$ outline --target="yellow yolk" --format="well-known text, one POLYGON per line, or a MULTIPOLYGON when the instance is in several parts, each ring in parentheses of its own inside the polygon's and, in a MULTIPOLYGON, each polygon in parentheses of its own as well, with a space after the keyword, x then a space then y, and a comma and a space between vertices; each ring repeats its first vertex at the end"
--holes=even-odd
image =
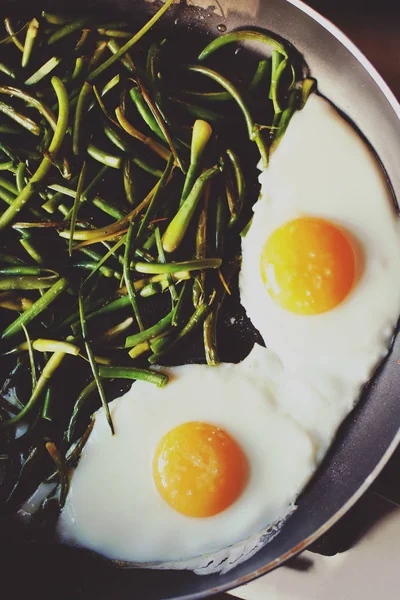
POLYGON ((351 240, 339 227, 323 219, 308 217, 296 219, 286 223, 274 231, 265 244, 262 252, 260 265, 261 275, 265 286, 272 298, 283 308, 293 313, 304 315, 318 314, 331 310, 343 301, 350 291, 354 283, 356 274, 355 253, 351 240))
POLYGON ((207 517, 217 514, 233 504, 242 492, 246 484, 248 472, 248 463, 242 449, 230 435, 216 426, 201 422, 188 422, 174 428, 163 437, 156 450, 153 461, 153 476, 156 487, 163 498, 169 505, 182 514, 193 517, 207 517))

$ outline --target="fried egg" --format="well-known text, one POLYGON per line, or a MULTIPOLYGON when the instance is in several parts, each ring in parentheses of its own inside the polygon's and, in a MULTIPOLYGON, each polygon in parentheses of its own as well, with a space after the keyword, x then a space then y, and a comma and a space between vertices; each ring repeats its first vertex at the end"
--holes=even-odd
POLYGON ((261 195, 255 206, 252 223, 242 242, 242 266, 240 274, 241 301, 254 326, 259 330, 267 347, 278 355, 284 366, 286 383, 280 390, 280 402, 294 418, 314 436, 322 455, 328 446, 337 427, 356 402, 362 386, 387 352, 400 310, 400 235, 399 222, 390 188, 376 156, 355 130, 328 101, 314 93, 309 99, 304 109, 295 114, 283 139, 271 157, 269 167, 260 174, 261 195))
POLYGON ((269 168, 260 174, 261 196, 254 208, 254 219, 242 243, 243 258, 239 282, 241 301, 268 348, 258 346, 238 365, 222 364, 217 367, 189 365, 167 369, 171 381, 162 390, 140 381, 124 396, 109 404, 117 435, 111 437, 103 410, 97 411, 94 428, 74 474, 66 504, 59 519, 57 535, 64 542, 90 548, 111 559, 160 568, 190 568, 198 572, 226 570, 252 554, 278 532, 281 520, 293 510, 294 502, 318 466, 341 423, 359 397, 361 388, 388 350, 400 309, 400 229, 389 186, 374 153, 329 102, 314 94, 301 112, 295 114, 281 143, 271 156, 269 168))
POLYGON ((286 513, 315 468, 315 448, 312 439, 291 417, 282 413, 276 403, 275 392, 281 373, 281 365, 275 356, 264 348, 256 347, 240 365, 222 364, 214 368, 203 365, 188 365, 165 370, 171 378, 166 387, 158 388, 142 381, 135 383, 127 394, 109 404, 115 428, 115 435, 111 436, 102 408, 96 413, 95 424, 72 479, 69 495, 58 524, 58 536, 65 542, 89 548, 113 559, 136 562, 174 561, 190 558, 224 548, 258 533, 286 513))

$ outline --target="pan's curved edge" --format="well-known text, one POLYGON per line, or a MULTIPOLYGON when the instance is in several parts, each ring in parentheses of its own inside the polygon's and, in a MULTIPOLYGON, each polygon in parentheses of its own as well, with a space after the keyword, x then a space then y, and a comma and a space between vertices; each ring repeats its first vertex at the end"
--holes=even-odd
POLYGON ((390 88, 383 78, 369 60, 350 38, 328 19, 306 4, 301 0, 286 0, 286 1, 305 13, 322 26, 332 35, 345 46, 362 65, 374 80, 385 96, 391 105, 398 118, 400 119, 400 104, 390 88))
MULTIPOLYGON (((210 595, 228 591, 250 582, 264 575, 282 565, 287 561, 306 549, 310 545, 318 539, 347 513, 351 509, 367 490, 383 469, 400 443, 400 427, 391 443, 373 470, 358 489, 339 510, 309 537, 283 555, 250 574, 225 585, 217 586, 206 592, 182 596, 179 600, 192 600, 204 598, 210 595)), ((300 0, 285 0, 308 15, 322 26, 348 49, 362 65, 373 79, 380 89, 392 107, 400 121, 400 104, 387 84, 377 70, 361 51, 342 31, 326 18, 300 0)))

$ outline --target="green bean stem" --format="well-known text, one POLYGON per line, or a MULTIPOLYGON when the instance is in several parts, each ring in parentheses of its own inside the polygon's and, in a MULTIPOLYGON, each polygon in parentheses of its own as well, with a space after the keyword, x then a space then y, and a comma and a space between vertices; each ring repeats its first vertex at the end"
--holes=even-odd
POLYGON ((110 428, 111 433, 113 436, 115 432, 113 423, 103 386, 99 372, 99 368, 96 362, 96 360, 87 336, 87 328, 82 296, 80 292, 78 297, 79 307, 79 311, 82 335, 84 341, 87 357, 89 361, 93 375, 103 407, 106 418, 110 428))
POLYGON ((202 196, 207 183, 220 172, 219 166, 214 166, 199 176, 186 199, 179 209, 177 213, 168 226, 164 234, 162 242, 164 250, 169 253, 173 252, 178 248, 182 241, 195 212, 198 204, 202 196))
POLYGON ((18 414, 6 421, 0 422, 0 431, 14 425, 23 420, 29 415, 36 406, 47 386, 49 382, 65 357, 63 351, 52 355, 44 367, 34 390, 25 406, 18 414))
POLYGON ((29 308, 24 312, 4 330, 1 337, 4 339, 11 337, 20 331, 23 325, 25 326, 35 318, 53 302, 62 292, 66 290, 69 284, 67 279, 61 278, 42 296, 29 308))
POLYGON ((75 113, 72 140, 73 138, 73 151, 76 157, 81 153, 82 149, 82 140, 83 136, 82 131, 82 122, 93 88, 86 80, 83 84, 79 94, 76 108, 75 113))
POLYGON ((148 369, 144 369, 132 367, 104 366, 100 365, 99 370, 100 376, 104 378, 114 378, 141 380, 154 384, 158 387, 164 387, 168 381, 168 376, 159 372, 152 371, 148 369))
POLYGON ((273 49, 277 51, 284 56, 287 56, 287 49, 283 43, 269 33, 255 30, 245 29, 227 33, 216 38, 206 46, 198 56, 198 60, 203 61, 217 50, 230 43, 235 43, 243 41, 252 41, 266 44, 273 49))
MULTIPOLYGON (((0 217, 0 230, 4 229, 12 221, 35 192, 35 185, 43 180, 51 169, 52 162, 46 155, 36 171, 22 191, 19 194, 13 203, 0 217)), ((47 152, 54 158, 60 149, 66 133, 68 124, 69 109, 67 91, 59 78, 53 76, 52 84, 57 96, 59 107, 59 111, 56 129, 51 143, 47 152)))
POLYGON ((103 63, 88 76, 91 81, 103 72, 120 58, 147 33, 168 9, 172 4, 174 0, 167 0, 164 4, 142 28, 129 40, 124 44, 120 50, 103 63))
POLYGON ((38 34, 39 24, 38 20, 35 17, 29 24, 27 29, 25 42, 22 57, 21 63, 22 67, 26 67, 28 65, 32 52, 35 40, 38 34))
POLYGON ((221 267, 222 260, 219 258, 207 258, 207 259, 179 262, 160 264, 162 263, 148 263, 136 262, 134 266, 136 271, 145 274, 157 274, 176 273, 184 271, 191 271, 212 268, 212 269, 221 267))
POLYGON ((191 148, 190 161, 190 165, 186 175, 185 181, 180 202, 180 207, 183 204, 190 192, 200 172, 201 166, 201 162, 203 154, 212 134, 212 128, 206 121, 197 119, 195 122, 193 127, 191 148))
POLYGON ((226 78, 215 71, 201 65, 191 65, 187 68, 191 71, 202 74, 210 78, 218 83, 229 92, 240 108, 244 116, 250 140, 255 142, 259 150, 262 161, 265 168, 268 164, 268 150, 264 141, 261 136, 259 127, 254 122, 247 106, 237 88, 226 78))
POLYGON ((123 269, 123 275, 128 294, 132 307, 134 315, 139 327, 140 331, 143 331, 144 327, 140 314, 136 295, 133 283, 132 282, 130 270, 129 266, 130 264, 130 256, 132 247, 134 228, 132 221, 129 226, 125 241, 125 247, 123 269))
POLYGON ((34 135, 39 136, 41 131, 40 127, 36 122, 29 118, 16 111, 15 109, 3 102, 0 102, 0 112, 4 114, 13 120, 25 129, 34 135))

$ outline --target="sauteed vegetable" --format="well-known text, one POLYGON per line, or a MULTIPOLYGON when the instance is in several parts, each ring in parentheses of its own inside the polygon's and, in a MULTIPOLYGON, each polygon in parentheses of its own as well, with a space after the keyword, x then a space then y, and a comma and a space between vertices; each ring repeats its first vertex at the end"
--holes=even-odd
POLYGON ((195 336, 203 340, 203 358, 210 366, 218 364, 218 319, 226 297, 235 292, 241 232, 244 236, 257 195, 257 161, 267 167, 270 150, 277 146, 295 110, 301 109, 314 85, 299 55, 288 44, 264 32, 246 29, 221 35, 206 45, 204 39, 194 39, 192 45, 176 29, 165 27, 161 18, 173 2, 169 0, 144 25, 96 16, 68 16, 43 13, 26 22, 6 16, 0 50, 0 184, 1 215, 0 294, 2 373, 0 410, 0 499, 6 511, 14 511, 43 479, 58 485, 43 502, 43 509, 63 505, 68 489, 68 471, 76 462, 91 430, 90 414, 102 403, 107 413, 111 435, 114 431, 108 408, 111 381, 141 379, 163 387, 168 377, 149 366, 184 355, 195 336), (261 56, 242 48, 241 43, 251 40, 267 49, 261 56))

